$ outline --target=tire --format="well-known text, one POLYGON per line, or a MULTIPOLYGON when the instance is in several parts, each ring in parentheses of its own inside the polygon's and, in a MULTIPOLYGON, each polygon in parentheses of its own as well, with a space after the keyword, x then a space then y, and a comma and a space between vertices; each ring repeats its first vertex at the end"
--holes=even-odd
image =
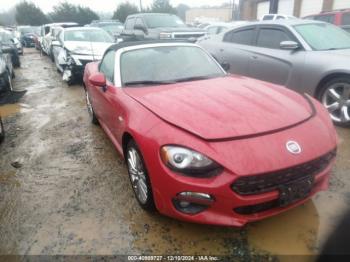
POLYGON ((14 67, 17 68, 21 66, 19 55, 15 56, 13 56, 13 58, 12 62, 14 67))
POLYGON ((3 142, 3 141, 5 137, 5 132, 2 120, 0 117, 0 143, 3 142))
POLYGON ((145 210, 150 212, 155 211, 155 207, 151 185, 146 166, 143 159, 142 155, 135 141, 131 139, 128 143, 126 149, 125 156, 125 160, 127 165, 130 182, 134 192, 134 194, 140 206, 145 210))
POLYGON ((50 58, 52 62, 56 62, 54 60, 53 49, 51 46, 50 51, 50 58))
POLYGON ((85 93, 87 109, 90 117, 91 123, 93 123, 95 125, 99 125, 99 122, 97 118, 93 109, 93 107, 90 100, 89 95, 86 89, 85 88, 85 93))
POLYGON ((326 107, 330 114, 331 119, 332 119, 335 125, 346 127, 350 127, 350 78, 346 77, 336 77, 325 83, 321 88, 318 93, 317 99, 326 107))
POLYGON ((11 74, 10 74, 8 70, 6 73, 6 84, 5 91, 7 92, 11 92, 13 91, 12 78, 13 78, 11 74))

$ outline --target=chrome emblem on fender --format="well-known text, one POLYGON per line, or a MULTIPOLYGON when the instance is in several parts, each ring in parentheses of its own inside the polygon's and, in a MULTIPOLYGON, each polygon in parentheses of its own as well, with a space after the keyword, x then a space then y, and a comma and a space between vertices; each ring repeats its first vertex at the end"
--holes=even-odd
POLYGON ((289 152, 293 154, 300 154, 302 150, 300 146, 297 142, 293 141, 289 141, 286 143, 286 147, 289 152))

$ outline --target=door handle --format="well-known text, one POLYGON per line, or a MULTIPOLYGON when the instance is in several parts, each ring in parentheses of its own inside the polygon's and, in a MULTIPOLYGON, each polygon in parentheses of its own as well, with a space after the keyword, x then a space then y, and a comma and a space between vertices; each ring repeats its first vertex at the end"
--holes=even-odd
POLYGON ((221 52, 223 52, 225 50, 222 48, 218 50, 221 52))
POLYGON ((250 57, 255 60, 258 59, 258 56, 254 55, 250 57))

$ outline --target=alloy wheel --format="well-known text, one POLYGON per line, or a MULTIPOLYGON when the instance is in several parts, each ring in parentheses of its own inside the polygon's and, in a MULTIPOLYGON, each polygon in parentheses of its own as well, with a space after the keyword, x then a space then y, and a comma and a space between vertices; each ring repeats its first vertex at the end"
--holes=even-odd
POLYGON ((336 83, 329 86, 325 91, 322 96, 322 102, 329 112, 331 117, 334 122, 342 124, 346 124, 350 122, 350 83, 336 83))
POLYGON ((149 191, 147 186, 146 173, 141 157, 139 153, 135 148, 131 147, 130 147, 127 152, 127 164, 131 183, 136 196, 138 200, 141 204, 146 204, 147 201, 149 197, 149 191))

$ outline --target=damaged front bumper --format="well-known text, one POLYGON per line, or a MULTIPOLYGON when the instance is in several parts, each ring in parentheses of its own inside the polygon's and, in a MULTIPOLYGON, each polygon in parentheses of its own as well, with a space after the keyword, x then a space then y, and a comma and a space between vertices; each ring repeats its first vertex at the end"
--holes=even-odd
POLYGON ((63 71, 62 79, 67 82, 70 83, 81 81, 82 81, 83 76, 85 67, 87 63, 102 59, 101 58, 101 56, 80 55, 72 55, 67 59, 67 63, 64 65, 62 65, 63 71))

